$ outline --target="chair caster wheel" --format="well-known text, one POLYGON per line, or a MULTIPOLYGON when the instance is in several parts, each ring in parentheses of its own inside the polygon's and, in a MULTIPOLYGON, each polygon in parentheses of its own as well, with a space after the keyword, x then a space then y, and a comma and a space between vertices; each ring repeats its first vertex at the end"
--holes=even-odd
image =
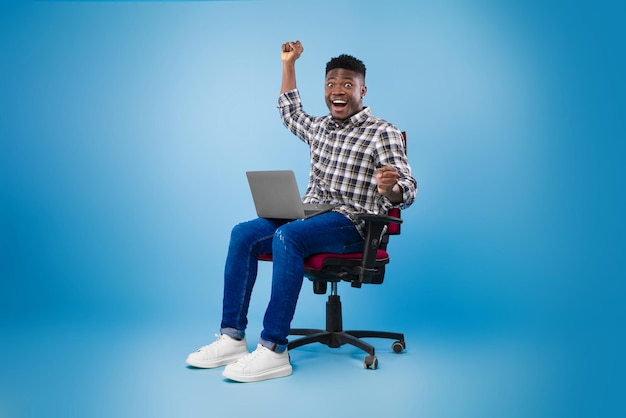
POLYGON ((378 361, 376 356, 372 355, 365 357, 364 364, 364 368, 369 369, 376 370, 378 366, 378 361))
POLYGON ((400 353, 406 348, 406 344, 405 341, 395 341, 392 345, 392 349, 394 353, 400 353))

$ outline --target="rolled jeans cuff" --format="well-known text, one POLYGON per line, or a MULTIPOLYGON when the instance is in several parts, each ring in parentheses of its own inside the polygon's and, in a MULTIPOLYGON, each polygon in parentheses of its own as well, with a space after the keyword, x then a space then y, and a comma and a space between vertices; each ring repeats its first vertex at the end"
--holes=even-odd
POLYGON ((270 350, 278 353, 282 353, 286 351, 287 349, 287 344, 284 345, 273 343, 262 338, 260 338, 259 343, 260 344, 264 347, 270 350))
POLYGON ((227 335, 232 338, 239 340, 243 339, 245 336, 245 331, 243 330, 238 330, 234 328, 222 328, 221 330, 221 334, 226 335, 227 335))

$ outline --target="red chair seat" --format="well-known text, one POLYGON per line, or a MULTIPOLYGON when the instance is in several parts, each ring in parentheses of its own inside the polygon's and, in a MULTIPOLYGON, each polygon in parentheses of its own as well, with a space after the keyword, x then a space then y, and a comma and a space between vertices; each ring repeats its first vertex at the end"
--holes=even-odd
MULTIPOLYGON (((355 259, 357 260, 362 258, 362 253, 348 253, 344 254, 330 253, 317 253, 305 259, 304 264, 306 269, 315 270, 321 270, 325 261, 328 259, 355 259)), ((385 250, 379 249, 376 255, 377 261, 389 258, 388 254, 385 250)), ((261 261, 272 261, 272 254, 264 253, 257 258, 261 261)))
POLYGON ((258 260, 263 261, 269 261, 269 262, 273 261, 272 254, 270 253, 262 253, 258 258, 258 260))

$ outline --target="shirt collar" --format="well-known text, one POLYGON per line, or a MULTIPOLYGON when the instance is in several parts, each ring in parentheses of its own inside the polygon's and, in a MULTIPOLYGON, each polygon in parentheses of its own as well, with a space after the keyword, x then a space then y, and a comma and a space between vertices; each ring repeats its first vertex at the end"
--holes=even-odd
POLYGON ((364 124, 371 115, 371 111, 369 107, 364 107, 362 110, 340 123, 333 119, 330 113, 327 117, 327 124, 335 128, 342 128, 350 126, 358 126, 364 124))

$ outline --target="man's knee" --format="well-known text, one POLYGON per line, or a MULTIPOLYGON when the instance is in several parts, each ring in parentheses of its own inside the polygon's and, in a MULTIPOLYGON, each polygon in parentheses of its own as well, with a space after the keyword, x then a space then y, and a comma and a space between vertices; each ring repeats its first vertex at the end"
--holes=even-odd
POLYGON ((298 251, 300 244, 300 239, 301 235, 297 228, 293 228, 291 225, 287 224, 278 228, 275 232, 273 238, 272 246, 274 252, 279 251, 298 251))
POLYGON ((231 239, 243 240, 250 239, 256 239, 256 236, 259 234, 258 227, 255 226, 252 221, 242 222, 237 224, 232 228, 231 233, 231 239))

